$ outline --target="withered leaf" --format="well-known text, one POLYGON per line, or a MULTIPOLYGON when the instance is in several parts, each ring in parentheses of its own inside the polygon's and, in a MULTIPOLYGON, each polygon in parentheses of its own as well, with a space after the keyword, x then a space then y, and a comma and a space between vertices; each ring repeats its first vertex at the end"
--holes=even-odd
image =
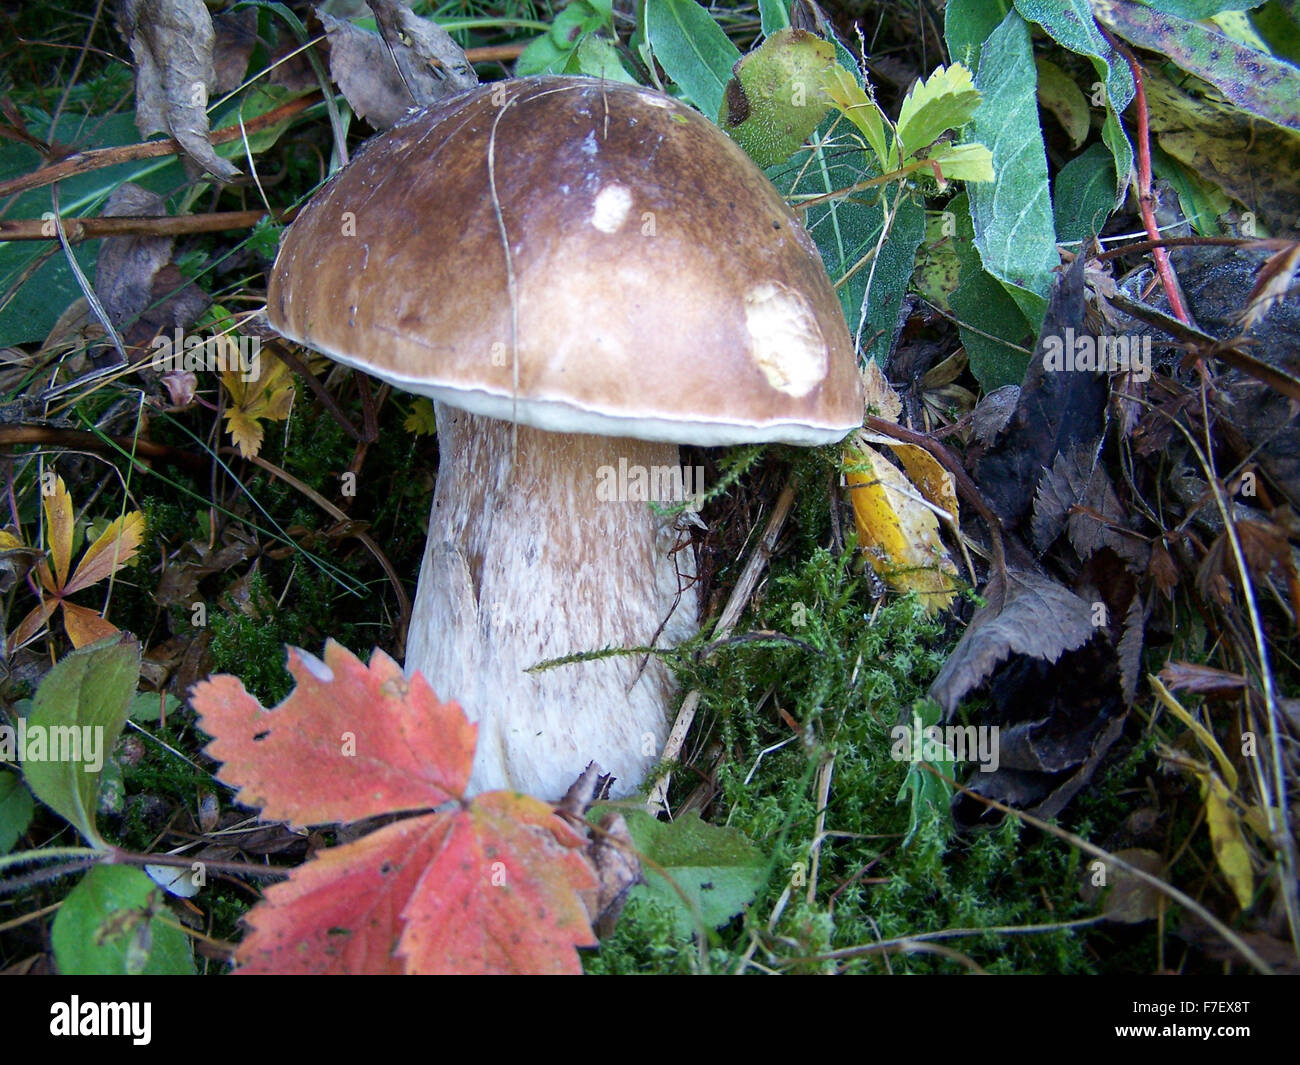
POLYGON ((1003 431, 977 467, 978 483, 995 510, 1010 526, 1018 525, 1029 512, 1040 476, 1058 456, 1101 435, 1108 393, 1106 376, 1088 371, 1047 369, 1049 353, 1066 349, 1070 339, 1089 335, 1085 320, 1084 257, 1080 255, 1054 286, 1040 334, 1021 387, 1016 409, 1003 431))
POLYGON ((429 105, 444 96, 477 85, 477 78, 464 53, 445 30, 431 20, 421 19, 391 0, 371 4, 382 32, 366 30, 318 9, 317 14, 326 30, 330 46, 330 74, 355 112, 376 128, 385 129, 396 123, 411 109, 429 105))
POLYGON ((144 137, 161 131, 173 137, 196 165, 219 180, 231 180, 241 172, 215 152, 209 139, 208 94, 215 81, 213 61, 214 32, 211 18, 202 0, 124 0, 119 10, 119 28, 129 44, 136 66, 136 125, 144 137))
POLYGON ((1035 549, 1042 555, 1065 528, 1070 542, 1081 558, 1087 558, 1102 547, 1108 547, 1139 571, 1146 568, 1149 551, 1144 540, 1125 533, 1126 515, 1099 456, 1101 443, 1100 438, 1086 445, 1076 445, 1066 454, 1058 454, 1038 485, 1031 527, 1035 549))
POLYGON ((1008 566, 1005 580, 995 573, 983 593, 987 603, 974 614, 968 627, 931 686, 930 694, 951 718, 962 698, 989 678, 997 664, 1014 654, 1055 662, 1063 653, 1081 647, 1096 634, 1091 605, 1042 572, 1008 566))

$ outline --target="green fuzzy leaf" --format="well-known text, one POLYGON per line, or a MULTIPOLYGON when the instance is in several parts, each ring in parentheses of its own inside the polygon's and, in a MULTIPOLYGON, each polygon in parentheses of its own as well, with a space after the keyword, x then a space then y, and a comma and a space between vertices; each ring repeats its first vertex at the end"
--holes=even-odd
POLYGON ((834 45, 802 30, 784 29, 769 37, 762 45, 739 60, 725 89, 723 102, 717 121, 761 167, 773 166, 789 158, 815 130, 830 108, 822 87, 834 62, 834 45))
POLYGON ((700 111, 709 116, 717 116, 721 108, 725 87, 740 53, 713 18, 694 0, 646 0, 644 22, 646 36, 654 55, 668 76, 700 111))
POLYGON ((64 899, 52 927, 51 936, 56 964, 63 975, 192 975, 195 969, 187 936, 172 923, 165 921, 171 916, 161 901, 164 892, 139 869, 117 865, 103 865, 94 867, 64 899))
POLYGON ((688 938, 699 923, 714 929, 743 911, 767 879, 768 860, 742 832, 705 823, 693 812, 671 823, 661 823, 640 810, 625 813, 630 833, 639 852, 663 868, 681 893, 647 864, 643 869, 647 883, 634 889, 633 894, 646 895, 675 914, 675 932, 688 938))
POLYGON ((950 214, 950 238, 959 262, 958 286, 948 302, 959 324, 959 334, 968 356, 972 372, 986 392, 1007 384, 1020 384, 1030 355, 1022 347, 1032 339, 1032 331, 1022 312, 1003 286, 985 271, 975 245, 968 195, 964 192, 949 202, 945 214, 950 214))
POLYGON ((916 84, 904 99, 896 127, 904 160, 932 144, 948 129, 960 129, 971 120, 980 101, 980 93, 975 89, 969 69, 958 62, 947 68, 938 67, 929 78, 916 84))
POLYGON ((1055 226, 1058 242, 1065 244, 1083 241, 1101 232, 1113 206, 1114 171, 1111 157, 1105 146, 1095 144, 1065 165, 1056 176, 1053 195, 1055 226))
POLYGON ((30 793, 16 773, 10 772, 0 772, 0 855, 7 854, 16 842, 26 831, 30 823, 34 809, 34 804, 30 793))
POLYGON ((140 669, 140 646, 131 636, 118 634, 66 655, 42 680, 26 723, 26 759, 23 765, 24 778, 35 796, 70 822, 92 846, 105 847, 94 822, 103 767, 124 726, 135 691, 140 669), (37 737, 44 739, 39 753, 34 746, 37 737), (56 752, 52 741, 58 736, 61 750, 56 752), (70 749, 78 758, 67 757, 70 749))
POLYGON ((1038 121, 1035 68, 1028 24, 1013 11, 984 43, 974 86, 984 95, 965 139, 989 146, 998 180, 990 184, 971 184, 969 192, 976 242, 985 269, 1002 283, 1036 329, 1044 314, 1054 266, 1059 262, 1050 203, 1046 156, 1038 121))
POLYGON ((1026 20, 1037 24, 1062 47, 1089 58, 1101 81, 1087 88, 1085 93, 1091 106, 1107 108, 1102 130, 1103 141, 1111 151, 1115 166, 1116 181, 1114 206, 1118 206, 1127 189, 1133 162, 1133 148, 1118 117, 1128 106, 1136 92, 1131 71, 1125 60, 1102 34, 1095 23, 1088 0, 1017 0, 1016 9, 1026 20))
POLYGON ((789 26, 789 7, 788 0, 758 0, 762 33, 766 35, 770 35, 789 26))
POLYGON ((945 24, 944 29, 945 39, 951 59, 964 64, 973 71, 978 69, 982 44, 1001 22, 1012 6, 1005 0, 948 0, 944 10, 945 24))

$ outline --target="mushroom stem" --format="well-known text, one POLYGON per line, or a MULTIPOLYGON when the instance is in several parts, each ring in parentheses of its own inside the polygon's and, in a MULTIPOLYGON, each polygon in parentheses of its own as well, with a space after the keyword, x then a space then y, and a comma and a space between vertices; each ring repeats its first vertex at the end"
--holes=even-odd
POLYGON ((689 496, 703 490, 694 477, 681 476, 676 445, 629 439, 551 433, 478 416, 438 403, 439 473, 408 640, 406 672, 421 671, 442 698, 457 700, 480 728, 469 793, 505 788, 557 800, 592 759, 617 777, 614 794, 633 792, 659 757, 666 736, 674 686, 671 674, 656 657, 630 653, 525 673, 539 662, 587 651, 644 646, 672 647, 698 630, 694 552, 672 518, 658 516, 647 502, 680 485, 689 496))

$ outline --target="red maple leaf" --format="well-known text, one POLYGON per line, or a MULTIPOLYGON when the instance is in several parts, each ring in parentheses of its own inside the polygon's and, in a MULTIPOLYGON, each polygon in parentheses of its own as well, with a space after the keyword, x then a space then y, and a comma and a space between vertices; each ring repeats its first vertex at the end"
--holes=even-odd
POLYGON ((580 973, 577 947, 596 945, 583 895, 596 889, 596 876, 581 853, 586 841, 543 801, 503 790, 465 799, 477 731, 455 702, 440 702, 419 672, 407 679, 394 661, 376 649, 368 666, 331 640, 322 661, 291 648, 288 667, 298 685, 284 702, 268 712, 232 676, 216 676, 196 686, 192 699, 203 729, 215 737, 206 752, 224 763, 220 778, 239 789, 238 801, 262 808, 266 818, 300 825, 355 821, 379 815, 446 807, 389 824, 355 842, 326 850, 272 887, 245 919, 251 930, 236 952, 239 971, 249 973, 580 973))

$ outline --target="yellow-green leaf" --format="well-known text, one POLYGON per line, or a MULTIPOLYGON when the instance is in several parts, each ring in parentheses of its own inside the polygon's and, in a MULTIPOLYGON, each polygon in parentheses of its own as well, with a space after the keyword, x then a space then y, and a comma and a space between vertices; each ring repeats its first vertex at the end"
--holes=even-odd
POLYGON ((54 577, 58 587, 62 589, 67 579, 72 548, 73 528, 73 511, 71 499, 62 477, 57 477, 53 490, 45 494, 43 502, 46 524, 46 533, 54 566, 54 577))
POLYGON ((970 121, 981 98, 973 83, 971 73, 963 64, 955 63, 947 68, 939 66, 929 78, 915 85, 904 100, 897 124, 897 132, 905 159, 933 143, 948 129, 958 129, 970 121))
POLYGON ((1240 819, 1229 803, 1230 793, 1224 783, 1216 774, 1210 773, 1207 779, 1202 777, 1207 819, 1216 861, 1227 879, 1240 906, 1244 910, 1250 905, 1254 894, 1253 870, 1240 819))
POLYGON ((837 64, 824 73, 822 85, 823 91, 832 102, 863 135, 875 155, 882 170, 889 169, 889 154, 884 122, 880 109, 867 95, 852 74, 841 65, 837 64))
POLYGON ((132 512, 114 520, 93 544, 87 549, 71 579, 64 589, 64 594, 70 594, 98 582, 129 563, 134 557, 143 539, 146 525, 144 515, 140 512, 132 512))

